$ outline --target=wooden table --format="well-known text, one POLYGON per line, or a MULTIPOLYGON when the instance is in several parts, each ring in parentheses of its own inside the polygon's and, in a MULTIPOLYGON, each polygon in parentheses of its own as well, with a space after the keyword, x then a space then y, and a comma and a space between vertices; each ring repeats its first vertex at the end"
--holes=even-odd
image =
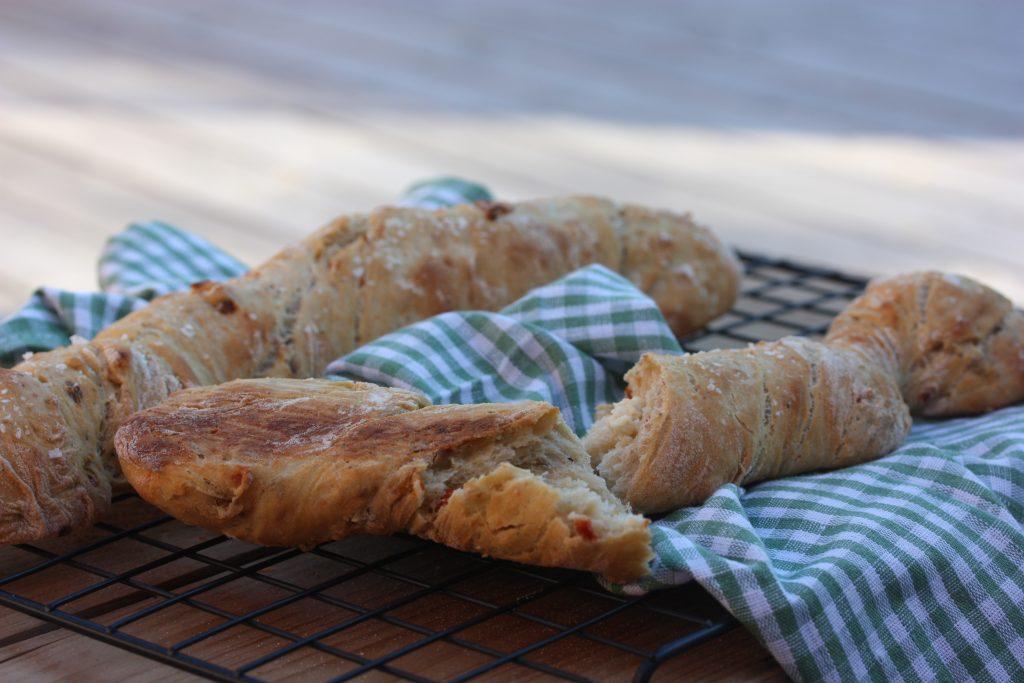
MULTIPOLYGON (((0 608, 3 638, 0 642, 0 678, 13 681, 58 680, 104 683, 114 680, 147 681, 200 681, 204 679, 72 632, 57 628, 7 609, 0 608)), ((695 680, 704 681, 757 681, 766 683, 789 680, 771 658, 744 629, 736 629, 679 657, 663 667, 653 680, 660 681, 695 680)), ((619 675, 619 680, 629 680, 627 675, 619 675)))
MULTIPOLYGON (((160 519, 163 515, 133 496, 117 502, 105 525, 74 538, 34 544, 38 551, 15 548, 0 549, 0 577, 38 565, 41 553, 63 553, 107 538, 108 544, 2 586, 12 594, 47 604, 76 593, 80 596, 54 607, 106 626, 117 625, 121 632, 166 647, 210 628, 234 623, 227 617, 262 612, 179 651, 231 670, 292 643, 272 630, 304 637, 345 622, 385 604, 402 604, 316 642, 372 660, 450 628, 453 634, 390 661, 397 669, 440 681, 493 660, 476 646, 507 654, 601 615, 618 605, 583 574, 498 565, 415 539, 359 537, 325 546, 313 553, 255 547, 170 520, 129 535, 115 533, 160 519), (516 610, 493 616, 479 602, 516 604, 516 610), (249 571, 224 573, 203 560, 208 557, 249 571), (431 585, 424 596, 401 576, 431 585), (201 548, 187 554, 165 552, 169 548, 201 548), (122 625, 117 620, 142 613, 143 617, 122 625), (549 576, 573 582, 559 585, 546 582, 549 576), (98 571, 120 576, 107 583, 98 571), (166 594, 161 598, 148 587, 156 587, 166 594), (303 589, 309 597, 294 598, 303 589), (169 596, 175 604, 160 604, 169 596)), ((83 681, 191 679, 193 675, 7 608, 0 608, 0 680, 59 679, 83 681)), ((528 655, 530 661, 597 680, 630 680, 643 659, 600 641, 604 638, 648 651, 697 628, 694 624, 632 606, 580 633, 565 637, 528 655)), ((779 667, 744 629, 736 627, 661 665, 654 680, 787 680, 779 667)), ((323 648, 304 647, 251 672, 262 680, 324 680, 351 671, 357 665, 323 648)), ((655 606, 670 610, 682 609, 698 617, 720 611, 710 597, 695 588, 679 594, 659 594, 655 606)), ((479 680, 555 680, 542 671, 509 663, 479 680)), ((399 680, 375 669, 359 680, 399 680)))
POLYGON ((0 252, 0 312, 11 311, 40 283, 70 288, 95 287, 95 260, 105 238, 133 219, 159 218, 202 234, 252 264, 339 213, 391 201, 408 183, 441 173, 481 180, 506 200, 585 191, 692 212, 733 243, 748 250, 830 264, 852 272, 886 273, 937 267, 975 275, 1024 302, 1024 193, 1024 89, 1020 77, 1024 54, 1024 4, 987 1, 917 0, 897 3, 800 0, 692 0, 685 3, 584 0, 481 2, 203 0, 4 0, 0 9, 0 239, 13 247, 0 252))
MULTIPOLYGON (((1024 85, 1019 74, 1024 58, 1024 4, 987 1, 913 0, 904 3, 779 0, 614 3, 601 0, 423 3, 244 0, 49 0, 0 2, 0 239, 0 314, 13 310, 40 283, 81 290, 94 287, 96 255, 107 237, 132 219, 156 217, 200 233, 252 264, 336 214, 387 202, 414 180, 442 173, 481 180, 505 199, 584 191, 689 211, 740 247, 874 274, 934 266, 974 275, 1024 301, 1024 229, 1024 85)), ((181 678, 175 670, 5 610, 0 633, 0 678, 181 678)), ((669 677, 777 679, 780 671, 746 633, 738 629, 674 661, 669 677)))
MULTIPOLYGON (((5 636, 0 644, 0 677, 10 681, 59 680, 104 683, 114 680, 147 681, 200 681, 205 679, 71 632, 57 628, 4 608, 0 608, 5 636)), ((655 677, 654 681, 745 681, 769 683, 789 680, 771 658, 744 629, 736 629, 679 657, 663 667, 655 677)), ((618 680, 629 680, 628 675, 619 674, 618 680)))

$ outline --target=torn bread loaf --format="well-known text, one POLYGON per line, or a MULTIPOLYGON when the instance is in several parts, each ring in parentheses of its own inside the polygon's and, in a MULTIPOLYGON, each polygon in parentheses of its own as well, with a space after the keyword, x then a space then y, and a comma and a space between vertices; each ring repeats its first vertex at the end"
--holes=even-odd
POLYGON ((310 377, 319 375, 328 362, 378 336, 434 314, 453 309, 495 309, 585 264, 600 263, 620 272, 653 297, 678 335, 689 332, 730 308, 739 288, 737 259, 711 233, 686 217, 585 196, 507 204, 467 205, 438 210, 383 208, 368 214, 342 217, 243 277, 221 283, 196 283, 191 291, 171 294, 113 324, 89 342, 38 355, 13 369, 0 372, 0 543, 22 542, 60 534, 93 522, 109 504, 111 488, 122 482, 112 444, 116 429, 134 412, 157 404, 178 389, 252 377, 310 377))
POLYGON ((701 502, 724 483, 744 484, 819 469, 842 467, 882 456, 902 444, 909 429, 911 412, 934 417, 978 413, 1024 400, 1024 315, 996 292, 969 279, 928 272, 876 281, 834 321, 824 343, 794 337, 737 350, 713 351, 684 356, 649 354, 627 373, 627 398, 613 406, 603 406, 583 443, 612 491, 643 513, 657 513, 701 502))
POLYGON ((586 448, 612 491, 646 513, 661 512, 702 501, 723 484, 752 482, 823 468, 842 467, 890 451, 904 441, 911 419, 894 380, 856 354, 799 337, 737 350, 714 351, 685 356, 647 354, 626 374, 631 397, 607 409, 585 437, 586 448))
POLYGON ((631 581, 646 574, 651 552, 647 520, 630 512, 592 471, 588 455, 553 406, 541 402, 431 406, 418 394, 361 383, 306 380, 239 380, 218 386, 181 391, 160 405, 130 417, 117 433, 116 445, 123 472, 142 497, 181 520, 261 545, 309 547, 357 533, 388 534, 404 531, 460 549, 518 562, 595 571, 614 581, 631 581))

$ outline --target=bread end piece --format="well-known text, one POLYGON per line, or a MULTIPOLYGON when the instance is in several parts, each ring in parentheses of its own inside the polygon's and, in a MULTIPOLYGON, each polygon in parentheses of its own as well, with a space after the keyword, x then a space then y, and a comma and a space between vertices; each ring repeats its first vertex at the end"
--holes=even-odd
POLYGON ((104 360, 87 345, 72 345, 49 354, 56 362, 47 364, 23 363, 16 370, 0 369, 0 544, 25 542, 70 533, 91 523, 109 506, 112 485, 118 477, 109 460, 102 458, 96 444, 101 440, 100 425, 107 407, 109 387, 103 380, 104 360))
POLYGON ((706 498, 719 483, 720 475, 712 481, 705 469, 719 460, 700 458, 686 449, 685 443, 693 443, 693 434, 688 434, 684 424, 689 413, 699 419, 704 418, 697 407, 688 408, 678 389, 689 385, 670 356, 646 354, 627 374, 627 396, 616 404, 599 406, 594 424, 584 438, 583 443, 597 471, 604 479, 613 493, 641 512, 650 513, 662 512, 706 498))
POLYGON ((622 245, 622 260, 619 270, 657 303, 674 333, 681 337, 698 329, 729 310, 736 301, 740 289, 742 268, 735 254, 709 229, 696 223, 689 214, 681 214, 627 204, 618 209, 617 216, 622 245))
POLYGON ((267 379, 241 381, 179 392, 159 406, 136 414, 117 432, 116 445, 123 471, 142 497, 183 521, 263 545, 310 547, 357 533, 389 534, 406 531, 462 549, 508 560, 598 572, 615 581, 631 581, 646 574, 651 553, 647 519, 631 513, 591 470, 587 454, 552 405, 535 402, 430 407, 416 394, 359 383, 267 379))
POLYGON ((910 429, 910 417, 895 378, 854 349, 834 349, 808 339, 792 337, 775 342, 758 344, 742 350, 712 351, 683 356, 648 354, 627 374, 628 398, 603 411, 583 443, 612 491, 643 513, 656 513, 702 502, 725 483, 743 484, 821 469, 842 467, 882 456, 900 445, 910 429))
POLYGON ((876 280, 832 322, 826 339, 827 343, 838 346, 857 346, 871 351, 898 374, 904 399, 913 413, 929 417, 979 414, 1024 400, 1024 313, 998 292, 967 277, 932 271, 924 271, 876 280))
POLYGON ((562 420, 556 408, 547 404, 529 404, 531 414, 523 427, 493 440, 474 444, 467 452, 451 456, 458 461, 455 471, 438 461, 423 473, 428 496, 412 524, 412 532, 454 547, 519 562, 594 571, 615 582, 629 582, 645 576, 652 556, 647 519, 632 513, 608 490, 602 479, 593 473, 587 453, 562 420))

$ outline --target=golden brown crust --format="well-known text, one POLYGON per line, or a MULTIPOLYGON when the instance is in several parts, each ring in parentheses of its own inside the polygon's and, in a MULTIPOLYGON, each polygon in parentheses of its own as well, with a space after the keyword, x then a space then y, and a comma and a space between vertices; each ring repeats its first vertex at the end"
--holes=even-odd
POLYGON ((645 355, 627 375, 630 398, 601 410, 584 443, 611 489, 645 514, 701 502, 723 483, 743 484, 817 469, 841 467, 882 456, 901 444, 910 426, 910 412, 933 416, 982 412, 1024 399, 1024 316, 999 294, 969 279, 933 273, 917 273, 875 282, 834 321, 824 344, 794 337, 741 350, 705 352, 688 356, 645 355))
POLYGON ((27 479, 14 474, 30 466, 48 470, 49 440, 4 442, 8 470, 7 495, 0 504, 8 513, 0 522, 0 544, 30 540, 91 522, 105 506, 111 486, 121 481, 111 443, 116 430, 133 412, 159 403, 179 388, 215 384, 246 377, 309 377, 319 375, 329 361, 380 335, 433 314, 454 308, 496 309, 532 289, 589 262, 605 263, 648 287, 678 333, 685 333, 724 311, 731 304, 738 276, 735 261, 725 248, 709 249, 711 236, 684 217, 657 213, 656 232, 673 241, 673 257, 652 262, 643 249, 630 247, 634 231, 645 235, 656 228, 641 210, 600 199, 579 197, 502 205, 463 206, 435 211, 386 208, 364 215, 342 217, 243 277, 222 283, 196 283, 189 292, 170 294, 109 327, 69 358, 89 357, 93 369, 73 381, 80 383, 82 402, 69 404, 60 384, 44 380, 67 360, 64 350, 39 355, 14 369, 26 377, 6 374, 4 381, 20 410, 9 418, 11 432, 33 433, 44 422, 63 434, 73 470, 88 453, 103 460, 101 481, 57 467, 27 479), (659 279, 658 270, 684 267, 691 258, 695 276, 692 280, 659 279), (77 483, 71 488, 55 482, 69 476, 77 483), (66 510, 51 519, 41 519, 51 510, 66 510), (18 520, 19 509, 30 517, 18 520))
POLYGON ((980 413, 1024 400, 1024 314, 999 293, 968 278, 934 272, 922 272, 872 282, 865 293, 844 310, 831 325, 826 341, 832 345, 859 346, 870 349, 885 362, 892 363, 900 376, 903 395, 913 412, 930 417, 980 413))
POLYGON ((23 540, 63 534, 79 526, 81 518, 89 518, 108 504, 115 470, 99 451, 100 431, 110 401, 106 383, 101 380, 106 373, 105 360, 88 345, 75 345, 52 353, 50 362, 32 373, 0 369, 0 467, 0 528, 4 529, 5 538, 23 540))
POLYGON ((676 334, 687 334, 729 309, 739 290, 739 266, 735 258, 708 229, 695 225, 688 216, 649 210, 589 196, 508 204, 466 205, 431 213, 416 209, 386 208, 369 215, 365 240, 371 247, 356 255, 357 269, 368 285, 360 289, 360 310, 374 313, 360 317, 359 340, 365 342, 412 322, 445 311, 463 309, 493 310, 514 300, 532 289, 585 265, 597 262, 623 273, 656 301, 676 334))
POLYGON ((240 381, 179 392, 159 406, 133 415, 117 433, 117 449, 124 473, 142 497, 180 519, 259 544, 308 547, 355 533, 383 534, 407 531, 463 549, 518 561, 599 571, 617 580, 632 580, 645 573, 650 554, 646 520, 628 513, 590 472, 586 456, 551 405, 534 402, 431 407, 417 394, 360 383, 269 379, 240 381), (576 454, 558 454, 549 474, 530 471, 529 464, 542 456, 545 439, 563 439, 576 454), (507 456, 486 457, 496 445, 507 446, 507 456), (594 509, 595 500, 613 512, 594 509))
POLYGON ((621 209, 619 218, 622 232, 623 264, 619 270, 657 302, 670 326, 677 335, 682 336, 701 327, 709 320, 728 311, 738 296, 740 281, 740 265, 732 252, 719 241, 710 230, 693 222, 689 214, 681 216, 669 212, 652 210, 634 205, 627 205, 621 209), (679 225, 687 225, 687 230, 681 230, 679 225))
POLYGON ((790 338, 778 342, 759 344, 743 350, 705 352, 688 356, 648 354, 626 375, 632 395, 643 401, 639 428, 630 443, 600 443, 605 425, 597 425, 584 441, 613 492, 646 513, 661 512, 702 501, 725 483, 743 484, 823 468, 840 467, 859 462, 865 455, 886 453, 903 441, 911 423, 895 382, 883 372, 873 371, 861 355, 800 338, 790 338))

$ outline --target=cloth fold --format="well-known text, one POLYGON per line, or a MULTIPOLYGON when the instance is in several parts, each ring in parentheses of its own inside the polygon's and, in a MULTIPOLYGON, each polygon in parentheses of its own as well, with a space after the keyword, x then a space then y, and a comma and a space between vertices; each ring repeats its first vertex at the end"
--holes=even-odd
MULTIPOLYGON (((702 505, 674 512, 652 523, 655 557, 650 578, 634 584, 606 588, 631 595, 696 580, 756 635, 792 677, 801 680, 1024 680, 1024 407, 1018 406, 975 418, 916 424, 906 444, 888 457, 846 469, 767 482, 746 490, 728 484, 702 505)), ((654 303, 623 278, 601 266, 590 266, 531 292, 499 312, 464 311, 443 314, 383 337, 331 363, 328 373, 423 391, 436 403, 540 399, 555 403, 578 435, 590 425, 596 404, 622 398, 621 374, 645 351, 681 352, 654 303)), ((102 293, 76 293, 43 287, 22 310, 0 323, 0 357, 7 366, 25 354, 67 344, 72 335, 87 337, 159 295, 204 279, 225 279, 245 272, 245 266, 204 240, 160 222, 136 223, 109 241, 99 264, 102 293)), ((400 203, 433 207, 491 198, 485 187, 447 177, 414 186, 400 203)))
POLYGON ((887 457, 850 468, 763 483, 747 491, 732 485, 723 487, 701 506, 675 511, 652 525, 656 558, 650 578, 631 586, 609 586, 613 590, 634 594, 696 580, 762 641, 791 676, 800 680, 1018 680, 1024 670, 1024 478, 1024 406, 1014 406, 984 416, 915 425, 905 445, 887 457))
POLYGON ((580 436, 592 425, 595 406, 621 399, 623 392, 622 374, 646 351, 681 353, 681 348, 654 302, 621 276, 600 265, 591 265, 531 292, 499 312, 463 311, 442 314, 379 338, 328 365, 328 375, 418 390, 437 404, 503 402, 528 399, 546 401, 558 407, 569 426, 580 436))

